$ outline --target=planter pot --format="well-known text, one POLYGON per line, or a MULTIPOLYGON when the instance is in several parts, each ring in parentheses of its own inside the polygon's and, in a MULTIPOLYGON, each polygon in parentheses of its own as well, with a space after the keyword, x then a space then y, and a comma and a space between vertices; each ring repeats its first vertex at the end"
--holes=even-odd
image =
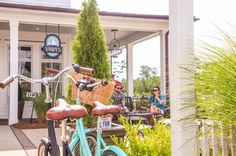
POLYGON ((45 118, 41 118, 37 117, 37 120, 39 124, 42 124, 46 122, 46 119, 45 118))
MULTIPOLYGON (((112 127, 114 128, 107 129, 103 129, 102 132, 102 137, 107 145, 114 145, 114 143, 111 138, 111 136, 115 136, 119 138, 124 138, 125 134, 126 134, 125 129, 124 127, 112 127)), ((93 136, 96 136, 97 132, 96 131, 92 131, 94 132, 91 132, 93 136)))
POLYGON ((18 119, 22 119, 23 112, 24 108, 24 101, 22 100, 23 101, 18 101, 18 119))
POLYGON ((36 112, 37 120, 39 124, 42 124, 46 122, 46 118, 44 117, 40 117, 40 116, 37 112, 36 110, 36 112))

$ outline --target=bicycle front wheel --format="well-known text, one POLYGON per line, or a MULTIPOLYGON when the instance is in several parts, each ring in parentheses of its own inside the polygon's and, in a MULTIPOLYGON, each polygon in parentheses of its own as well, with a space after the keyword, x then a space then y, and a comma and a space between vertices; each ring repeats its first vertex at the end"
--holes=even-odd
MULTIPOLYGON (((46 145, 44 143, 40 143, 39 147, 38 148, 38 156, 45 156, 46 145)), ((48 156, 53 156, 52 150, 49 150, 48 152, 47 150, 48 156)))
POLYGON ((115 151, 107 150, 109 151, 105 151, 101 156, 117 156, 119 155, 114 152, 115 151))
MULTIPOLYGON (((90 150, 93 156, 95 156, 96 150, 96 146, 97 142, 95 137, 91 135, 87 135, 86 137, 89 145, 90 150)), ((81 148, 80 145, 81 145, 79 141, 76 145, 73 154, 74 152, 74 156, 80 156, 80 151, 81 153, 80 148, 81 148)))

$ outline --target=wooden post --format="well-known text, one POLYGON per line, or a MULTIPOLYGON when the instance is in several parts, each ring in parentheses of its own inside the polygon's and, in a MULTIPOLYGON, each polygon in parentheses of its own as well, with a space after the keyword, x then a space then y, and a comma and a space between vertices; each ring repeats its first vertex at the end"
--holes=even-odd
POLYGON ((218 156, 219 154, 219 152, 218 149, 219 151, 218 146, 218 139, 216 135, 216 124, 213 120, 212 125, 212 140, 213 152, 213 156, 218 156))
POLYGON ((226 139, 226 134, 225 123, 223 122, 221 122, 221 140, 222 152, 222 156, 228 156, 228 143, 226 139))
POLYGON ((196 137, 198 138, 197 141, 197 156, 200 156, 201 153, 200 152, 201 146, 202 142, 201 144, 202 138, 201 140, 199 136, 200 132, 199 133, 200 129, 198 128, 202 128, 199 126, 201 126, 202 120, 197 120, 197 126, 198 124, 197 132, 198 136, 196 137))
POLYGON ((203 156, 209 156, 209 140, 208 135, 209 131, 208 126, 206 120, 203 120, 203 128, 202 126, 203 138, 202 142, 203 148, 203 156))
POLYGON ((236 142, 235 134, 236 136, 235 132, 235 128, 231 123, 230 128, 231 142, 230 143, 232 156, 236 156, 236 145, 235 140, 236 142))

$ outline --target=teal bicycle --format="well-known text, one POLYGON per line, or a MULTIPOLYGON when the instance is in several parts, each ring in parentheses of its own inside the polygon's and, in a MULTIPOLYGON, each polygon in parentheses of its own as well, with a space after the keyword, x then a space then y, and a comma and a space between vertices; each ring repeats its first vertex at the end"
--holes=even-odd
MULTIPOLYGON (((82 106, 74 106, 66 108, 64 106, 62 109, 58 110, 57 109, 57 113, 52 112, 51 115, 49 112, 49 117, 47 121, 48 127, 48 138, 42 138, 38 150, 38 155, 41 156, 59 156, 60 154, 59 145, 58 147, 57 140, 55 134, 54 124, 54 120, 63 120, 63 123, 65 123, 64 119, 71 117, 76 118, 80 118, 86 115, 87 113, 86 109, 82 106), (52 120, 49 119, 51 118, 52 120)), ((90 69, 82 67, 76 64, 73 64, 58 72, 57 73, 54 77, 44 77, 40 79, 34 79, 21 75, 12 75, 7 78, 1 82, 0 83, 0 88, 4 88, 7 86, 16 79, 21 79, 28 82, 33 83, 43 84, 45 88, 46 98, 45 100, 46 110, 50 110, 52 103, 52 99, 50 93, 50 82, 57 80, 63 75, 68 72, 72 70, 76 72, 77 73, 90 74, 94 71, 90 69)), ((63 150, 63 156, 69 155, 73 156, 72 155, 68 147, 66 146, 68 142, 67 143, 67 138, 62 138, 63 150)), ((66 130, 62 129, 63 136, 65 136, 66 130)))
MULTIPOLYGON (((72 106, 68 104, 62 99, 57 100, 57 107, 52 108, 47 111, 47 118, 54 120, 62 120, 61 129, 62 127, 62 133, 63 145, 62 143, 63 156, 70 155, 79 156, 77 155, 84 156, 90 156, 94 155, 99 156, 126 156, 125 152, 121 149, 115 145, 107 146, 102 137, 102 129, 111 126, 111 120, 101 117, 108 114, 115 114, 120 112, 120 107, 112 105, 107 106, 102 104, 98 102, 95 102, 94 107, 92 111, 92 115, 98 115, 98 128, 84 128, 83 121, 82 117, 84 116, 84 111, 82 116, 82 114, 74 114, 77 108, 77 113, 81 113, 81 111, 79 112, 77 107, 81 107, 81 105, 79 97, 80 91, 85 90, 92 90, 90 89, 99 85, 105 85, 109 82, 105 81, 91 82, 91 81, 84 79, 76 81, 74 78, 69 75, 69 77, 76 86, 77 88, 77 96, 76 105, 72 106), (68 118, 76 118, 76 128, 72 136, 72 139, 69 141, 66 133, 67 129, 66 120, 68 118), (94 131, 98 132, 96 136, 90 134, 90 133, 94 131)), ((117 126, 123 126, 115 124, 117 126)), ((49 151, 45 153, 50 153, 49 151)), ((50 148, 47 149, 50 150, 50 148)))

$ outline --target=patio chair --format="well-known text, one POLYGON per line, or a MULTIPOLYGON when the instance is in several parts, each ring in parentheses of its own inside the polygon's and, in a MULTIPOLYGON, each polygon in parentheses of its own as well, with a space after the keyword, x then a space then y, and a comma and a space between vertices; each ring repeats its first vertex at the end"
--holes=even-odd
POLYGON ((128 109, 129 111, 133 111, 133 101, 131 97, 129 96, 125 96, 125 105, 128 109))

